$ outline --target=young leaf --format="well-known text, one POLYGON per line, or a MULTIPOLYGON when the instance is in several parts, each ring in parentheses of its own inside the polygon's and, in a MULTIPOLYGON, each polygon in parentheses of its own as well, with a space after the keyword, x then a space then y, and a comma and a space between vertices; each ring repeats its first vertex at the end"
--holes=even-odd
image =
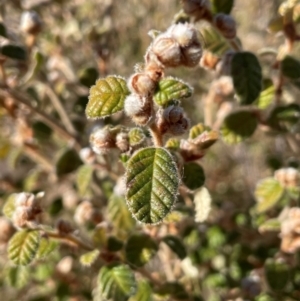
POLYGON ((257 107, 261 109, 265 109, 273 102, 275 95, 275 86, 272 84, 271 84, 263 90, 260 94, 258 99, 257 100, 257 107))
POLYGON ((24 48, 23 47, 11 44, 6 44, 8 45, 3 45, 1 48, 1 54, 10 58, 18 60, 26 60, 27 56, 27 54, 24 48))
POLYGON ((261 225, 259 227, 259 231, 260 233, 271 232, 279 232, 281 228, 281 224, 278 218, 272 218, 268 220, 261 225))
POLYGON ((98 257, 100 253, 100 251, 96 249, 90 252, 86 253, 82 255, 81 255, 79 260, 82 265, 85 266, 90 266, 95 262, 98 257))
POLYGON ((190 139, 194 139, 201 135, 202 134, 206 131, 210 131, 211 130, 210 127, 206 126, 202 123, 198 123, 198 124, 192 127, 189 132, 189 137, 190 139))
POLYGON ((167 244, 172 251, 181 259, 184 259, 187 255, 187 253, 184 245, 178 237, 170 235, 166 235, 168 236, 163 237, 162 241, 167 244))
POLYGON ((180 145, 180 140, 176 138, 171 138, 166 142, 165 147, 171 150, 175 150, 179 149, 180 145))
POLYGON ((28 265, 34 258, 37 252, 39 247, 40 237, 39 231, 33 230, 23 230, 18 232, 13 236, 9 242, 8 249, 8 254, 9 258, 14 264, 19 265, 28 265))
POLYGON ((116 252, 121 250, 123 246, 123 241, 122 241, 118 239, 114 236, 110 236, 107 241, 107 247, 108 251, 112 252, 116 252))
POLYGON ((239 96, 239 100, 242 105, 248 105, 252 103, 256 100, 260 93, 262 88, 262 70, 258 60, 256 56, 249 52, 238 52, 233 56, 231 68, 231 75, 233 79, 234 87, 237 94, 239 96))
POLYGON ((153 301, 152 293, 152 289, 148 282, 144 280, 140 280, 138 283, 138 286, 137 291, 135 295, 130 297, 129 301, 153 301))
POLYGON ((274 258, 270 258, 266 260, 264 268, 265 272, 265 276, 268 284, 271 289, 275 291, 282 291, 286 287, 290 280, 290 273, 291 267, 286 263, 282 261, 273 259, 274 258))
POLYGON ((109 200, 108 207, 108 216, 111 221, 117 230, 118 229, 127 231, 132 229, 136 221, 132 218, 131 214, 126 205, 126 202, 123 196, 112 195, 109 200))
POLYGON ((137 151, 130 159, 127 164, 126 183, 127 190, 126 193, 126 197, 128 206, 133 215, 138 221, 151 224, 160 222, 171 210, 176 200, 176 195, 178 191, 179 181, 178 173, 176 164, 170 153, 165 149, 161 148, 149 147, 137 151))
POLYGON ((158 249, 158 247, 155 241, 149 236, 145 234, 135 234, 130 237, 127 242, 125 248, 126 259, 129 263, 133 265, 133 266, 140 267, 146 264, 156 253, 158 249))
POLYGON ((183 174, 184 174, 182 181, 183 179, 183 182, 189 189, 194 190, 204 185, 205 180, 205 176, 203 168, 198 164, 193 162, 191 162, 184 164, 184 166, 183 174))
POLYGON ((284 189, 279 182, 275 179, 270 177, 271 178, 266 178, 258 182, 255 191, 255 196, 257 200, 258 203, 256 207, 257 212, 260 213, 264 212, 270 209, 277 204, 277 202, 281 199, 282 195, 283 197, 284 189))
POLYGON ((281 62, 281 70, 284 76, 285 76, 292 79, 296 79, 300 78, 300 61, 290 56, 286 56, 281 62))
POLYGON ((42 259, 46 257, 50 254, 57 248, 58 244, 58 242, 52 239, 41 237, 40 240, 39 247, 36 254, 36 258, 38 259, 42 259))
POLYGON ((196 214, 195 215, 195 221, 198 222, 204 222, 207 218, 210 212, 211 208, 211 197, 209 192, 206 187, 202 187, 202 188, 196 191, 194 196, 195 210, 196 214))
POLYGON ((171 100, 177 99, 186 98, 191 96, 193 92, 193 89, 187 84, 177 79, 170 77, 168 77, 163 79, 158 83, 158 87, 156 92, 154 96, 155 101, 158 105, 163 106, 167 105, 171 100))
POLYGON ((128 134, 129 138, 129 142, 131 146, 135 146, 139 145, 145 141, 146 137, 142 129, 140 128, 132 128, 129 132, 128 134))
POLYGON ((128 266, 120 264, 113 264, 102 267, 99 273, 98 280, 98 291, 103 300, 110 300, 127 301, 129 297, 136 293, 137 286, 136 281, 134 275, 132 271, 128 266))
POLYGON ((113 114, 119 111, 123 110, 125 97, 130 94, 126 82, 123 78, 115 76, 109 76, 103 79, 99 79, 94 86, 92 86, 90 90, 89 101, 86 108, 86 114, 88 118, 96 119, 105 117, 113 114))
POLYGON ((234 3, 234 0, 210 0, 212 5, 212 11, 215 13, 221 13, 230 14, 232 8, 234 3))
POLYGON ((17 194, 13 194, 9 195, 5 202, 5 203, 2 210, 3 214, 8 218, 11 219, 16 208, 15 207, 15 199, 17 194))
POLYGON ((93 168, 91 165, 83 165, 79 167, 76 173, 76 185, 80 196, 85 196, 86 193, 88 189, 90 183, 92 179, 94 169, 93 168))
POLYGON ((221 131, 224 141, 230 144, 238 143, 251 136, 255 131, 258 123, 256 116, 252 112, 239 110, 230 114, 226 117, 222 126, 221 131))
POLYGON ((9 267, 5 272, 6 275, 5 280, 9 286, 11 286, 17 289, 21 289, 22 287, 26 286, 30 279, 30 274, 29 267, 27 266, 12 266, 14 267, 9 267))
POLYGON ((77 169, 82 163, 76 151, 72 149, 64 149, 58 154, 58 158, 56 162, 56 172, 57 176, 62 176, 66 174, 70 173, 77 169))

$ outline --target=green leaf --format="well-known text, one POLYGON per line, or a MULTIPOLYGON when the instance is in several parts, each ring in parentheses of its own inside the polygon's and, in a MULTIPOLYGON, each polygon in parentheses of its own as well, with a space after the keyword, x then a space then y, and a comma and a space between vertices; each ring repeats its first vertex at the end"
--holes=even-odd
POLYGON ((156 291, 156 293, 163 296, 167 295, 171 295, 172 299, 170 300, 188 300, 189 298, 189 297, 185 290, 183 286, 177 282, 165 282, 167 283, 163 283, 156 291))
POLYGON ((9 267, 9 268, 5 270, 5 280, 9 286, 11 286, 17 289, 21 289, 23 287, 27 285, 30 279, 30 274, 29 267, 25 266, 12 266, 14 267, 9 267))
POLYGON ((180 140, 176 138, 171 138, 168 140, 167 141, 165 145, 165 147, 171 150, 175 150, 179 149, 180 145, 180 140))
POLYGON ((151 260, 151 259, 156 253, 158 249, 158 247, 156 243, 149 235, 143 234, 135 234, 130 237, 127 242, 125 248, 126 259, 129 263, 133 265, 133 266, 140 267, 144 265, 151 260))
POLYGON ((3 22, 0 22, 0 36, 5 37, 7 37, 7 33, 5 25, 4 26, 3 22))
POLYGON ((247 111, 239 110, 228 115, 225 119, 221 128, 221 133, 224 141, 230 144, 238 143, 251 136, 252 136, 256 129, 258 123, 255 115, 253 112, 247 111))
POLYGON ((270 33, 277 33, 283 30, 284 28, 284 20, 283 16, 277 16, 273 18, 269 21, 267 28, 270 33))
POLYGON ((130 297, 129 301, 153 301, 151 285, 150 287, 149 283, 145 280, 141 280, 138 282, 138 286, 137 291, 135 295, 130 297))
POLYGON ((108 207, 108 216, 110 221, 112 222, 116 229, 123 230, 127 231, 132 229, 135 223, 135 222, 131 215, 130 211, 129 211, 124 197, 115 195, 112 195, 109 200, 108 207))
POLYGON ((84 253, 86 254, 81 255, 79 260, 82 265, 85 266, 91 266, 97 259, 100 253, 100 251, 96 249, 90 252, 84 253))
POLYGON ((114 76, 109 76, 103 79, 99 79, 94 86, 92 86, 90 90, 89 101, 86 108, 86 114, 88 118, 96 119, 108 116, 123 110, 125 97, 131 94, 127 87, 126 82, 123 78, 114 76))
POLYGON ((37 251, 36 256, 37 259, 41 259, 45 258, 53 252, 58 246, 58 242, 52 239, 44 237, 41 237, 40 240, 39 247, 37 251))
POLYGON ((9 195, 5 202, 5 203, 2 209, 3 214, 8 218, 11 219, 16 208, 15 205, 15 199, 17 194, 14 193, 14 194, 9 195))
POLYGON ((290 56, 286 56, 281 62, 281 70, 284 76, 285 76, 292 79, 296 79, 300 78, 300 61, 290 56))
POLYGON ((9 258, 14 264, 19 265, 28 265, 34 258, 37 253, 39 247, 40 237, 39 231, 33 230, 34 231, 28 230, 23 230, 18 232, 10 239, 8 247, 8 254, 9 258))
POLYGON ((231 47, 226 39, 215 29, 211 26, 203 27, 203 28, 199 30, 204 41, 203 44, 206 50, 213 53, 214 54, 221 57, 226 52, 231 49, 231 47))
POLYGON ((131 146, 136 146, 141 144, 145 141, 146 137, 142 129, 140 128, 132 128, 129 132, 128 134, 129 138, 129 142, 131 146))
POLYGON ((234 0, 210 0, 210 1, 212 5, 212 12, 216 14, 219 13, 231 14, 229 13, 231 12, 234 2, 234 0))
POLYGON ((87 165, 83 165, 78 168, 76 174, 76 184, 79 194, 81 197, 85 196, 91 182, 93 174, 94 169, 93 168, 91 165, 85 164, 87 165))
POLYGON ((166 149, 162 148, 149 147, 149 148, 140 149, 131 157, 127 164, 126 183, 127 190, 126 193, 127 204, 135 219, 141 222, 151 224, 160 222, 172 209, 176 200, 176 195, 178 191, 179 181, 178 173, 176 164, 171 154, 166 149))
POLYGON ((207 218, 210 212, 211 208, 211 203, 212 201, 211 196, 207 188, 203 187, 202 188, 196 191, 194 196, 195 212, 195 221, 198 222, 204 222, 207 218))
POLYGON ((236 93, 239 97, 239 100, 242 105, 248 105, 252 103, 256 100, 260 93, 262 88, 262 70, 259 61, 255 55, 249 52, 239 52, 234 55, 232 60, 231 71, 231 75, 233 79, 233 82, 236 93))
POLYGON ((281 228, 281 224, 278 218, 273 218, 266 221, 261 225, 259 227, 259 231, 260 233, 271 232, 279 232, 281 228))
POLYGON ((11 44, 6 44, 8 45, 3 45, 1 48, 1 54, 8 57, 12 59, 21 60, 26 60, 27 56, 27 54, 24 48, 23 47, 11 44))
POLYGON ((58 158, 56 162, 56 172, 57 176, 62 176, 72 172, 78 168, 82 163, 76 151, 72 149, 64 149, 58 154, 58 158))
POLYGON ((177 79, 171 77, 167 77, 159 81, 158 85, 157 90, 154 96, 154 99, 157 104, 161 106, 166 106, 171 100, 178 99, 186 98, 191 96, 193 92, 193 89, 187 84, 177 79))
POLYGON ((133 271, 129 267, 125 265, 117 264, 112 264, 107 266, 103 266, 100 271, 98 278, 98 292, 102 298, 102 299, 109 300, 127 301, 129 297, 135 294, 137 289, 137 286, 133 271))
POLYGON ((268 86, 260 93, 259 97, 256 102, 257 103, 257 107, 261 109, 265 109, 270 105, 271 105, 274 99, 275 95, 275 90, 276 90, 274 85, 272 84, 268 86))
POLYGON ((166 235, 168 236, 163 237, 162 241, 167 244, 170 248, 180 259, 184 259, 187 255, 187 253, 184 245, 182 242, 178 237, 170 235, 166 235))
POLYGON ((290 281, 290 274, 291 268, 288 264, 281 260, 276 260, 272 258, 270 258, 266 260, 264 267, 266 280, 270 288, 275 291, 283 291, 287 285, 290 281))
POLYGON ((205 180, 205 176, 203 168, 198 164, 193 162, 191 162, 184 164, 183 175, 184 173, 184 175, 182 179, 183 182, 189 189, 194 190, 204 185, 205 180))
POLYGON ((283 195, 284 193, 284 189, 281 185, 280 182, 275 179, 270 177, 271 178, 266 178, 258 182, 256 186, 255 192, 255 196, 258 203, 256 207, 257 212, 260 213, 264 212, 270 209, 276 205, 283 195))
POLYGON ((42 67, 45 60, 43 55, 38 51, 35 51, 34 55, 33 56, 33 60, 29 70, 28 71, 22 80, 22 84, 26 84, 30 81, 34 79, 42 67))
POLYGON ((194 139, 201 135, 202 134, 206 131, 210 131, 211 130, 210 127, 206 126, 202 123, 198 123, 198 124, 192 127, 191 128, 189 132, 189 139, 194 139))
POLYGON ((123 246, 123 242, 115 237, 116 236, 110 236, 107 241, 107 249, 111 252, 116 252, 121 250, 123 246))

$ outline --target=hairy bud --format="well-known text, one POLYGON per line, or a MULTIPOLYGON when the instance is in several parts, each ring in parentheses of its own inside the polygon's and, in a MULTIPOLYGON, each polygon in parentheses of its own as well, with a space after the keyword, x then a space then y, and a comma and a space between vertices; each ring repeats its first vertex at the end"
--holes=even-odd
POLYGON ((99 210, 95 208, 94 207, 92 203, 88 201, 82 201, 84 202, 80 203, 76 209, 74 216, 74 219, 77 224, 82 225, 83 225, 88 222, 92 222, 96 224, 97 224, 102 221, 102 216, 99 210))
POLYGON ((115 137, 110 131, 108 127, 104 127, 106 128, 99 129, 90 135, 90 140, 91 146, 94 152, 98 154, 103 154, 107 153, 110 149, 115 147, 115 137))
POLYGON ((236 23, 234 19, 229 15, 221 13, 217 13, 219 14, 216 14, 213 21, 215 25, 223 35, 224 37, 228 39, 232 39, 236 37, 236 23))
POLYGON ((22 228, 26 227, 29 221, 34 221, 35 216, 33 213, 31 208, 22 207, 18 207, 14 212, 12 219, 14 226, 18 228, 22 228))
POLYGON ((57 221, 56 225, 56 229, 57 229, 59 233, 64 234, 68 234, 73 232, 74 230, 70 223, 68 221, 60 219, 60 220, 57 221))
POLYGON ((221 59, 219 57, 208 51, 204 51, 201 58, 200 62, 200 66, 205 69, 210 70, 215 69, 217 64, 221 59))
POLYGON ((128 80, 128 85, 133 94, 134 93, 135 93, 141 96, 148 96, 152 95, 155 91, 156 87, 156 84, 148 74, 142 73, 136 73, 130 77, 129 82, 128 80))
POLYGON ((202 55, 202 48, 200 43, 196 42, 190 46, 182 49, 183 57, 182 63, 187 67, 194 67, 198 65, 201 57, 202 55))
POLYGON ((36 34, 40 32, 42 27, 42 22, 39 15, 34 11, 27 11, 22 14, 20 24, 20 30, 25 33, 28 34, 36 34))
POLYGON ((84 147, 86 148, 82 148, 79 153, 80 158, 84 163, 89 164, 93 164, 95 162, 96 158, 95 154, 91 148, 89 147, 84 147))
POLYGON ((192 25, 188 23, 178 23, 180 24, 175 24, 170 27, 167 32, 171 36, 177 41, 181 48, 182 47, 187 47, 198 40, 197 36, 197 32, 196 28, 192 25))
POLYGON ((194 20, 199 20, 206 17, 208 15, 210 15, 210 2, 207 0, 182 0, 183 8, 184 12, 189 15, 190 15, 196 19, 194 20))
POLYGON ((184 112, 182 108, 178 106, 168 106, 163 112, 163 116, 166 121, 172 124, 174 124, 178 122, 183 118, 183 114, 184 112))
POLYGON ((9 220, 4 217, 0 217, 0 230, 1 228, 0 235, 0 244, 4 244, 7 243, 13 234, 14 233, 14 229, 12 224, 9 220))
POLYGON ((283 186, 288 187, 296 187, 299 185, 300 181, 300 175, 297 169, 291 167, 289 168, 282 168, 276 171, 274 175, 275 179, 277 179, 283 186))
POLYGON ((121 132, 117 134, 116 139, 116 145, 120 150, 121 152, 125 152, 129 150, 130 145, 129 144, 129 139, 128 134, 124 132, 121 132))

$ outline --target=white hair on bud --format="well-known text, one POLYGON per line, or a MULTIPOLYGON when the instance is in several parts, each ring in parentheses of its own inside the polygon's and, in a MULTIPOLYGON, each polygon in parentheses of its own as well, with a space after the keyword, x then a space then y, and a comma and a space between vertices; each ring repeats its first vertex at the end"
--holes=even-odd
POLYGON ((193 25, 186 23, 178 23, 180 24, 175 24, 170 27, 167 32, 174 38, 175 38, 181 47, 186 47, 188 46, 196 40, 197 40, 197 33, 195 28, 193 25))
POLYGON ((142 98, 135 94, 130 94, 130 95, 126 97, 124 104, 124 110, 127 115, 131 117, 141 112, 141 111, 143 107, 143 103, 142 98))
POLYGON ((31 193, 22 192, 22 193, 17 194, 16 198, 15 199, 15 203, 16 207, 31 207, 35 205, 36 204, 35 200, 35 196, 31 193))

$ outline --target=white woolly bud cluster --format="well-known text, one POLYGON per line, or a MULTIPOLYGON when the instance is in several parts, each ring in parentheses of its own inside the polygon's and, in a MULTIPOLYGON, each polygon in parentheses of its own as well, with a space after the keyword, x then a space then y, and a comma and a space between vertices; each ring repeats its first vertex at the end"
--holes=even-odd
POLYGON ((94 207, 92 203, 88 201, 82 201, 84 202, 80 203, 76 209, 74 216, 74 219, 77 224, 82 225, 86 224, 88 222, 92 222, 96 224, 97 224, 102 221, 102 217, 100 211, 94 207))
POLYGON ((40 32, 42 27, 42 19, 41 21, 39 14, 34 11, 27 11, 22 13, 20 23, 20 29, 23 33, 28 34, 36 34, 40 32))
POLYGON ((130 146, 129 142, 129 138, 128 133, 122 132, 121 132, 117 134, 116 139, 116 145, 120 150, 121 152, 125 152, 129 150, 130 146))
POLYGON ((234 19, 229 15, 223 13, 219 13, 215 15, 213 21, 215 25, 226 39, 232 39, 236 37, 236 23, 234 19))
POLYGON ((163 110, 159 111, 158 114, 157 121, 157 125, 159 129, 162 134, 166 134, 168 133, 177 136, 183 135, 189 127, 189 120, 185 117, 184 116, 184 112, 182 108, 181 107, 172 105, 163 110))
POLYGON ((95 153, 99 154, 103 154, 107 153, 110 149, 116 147, 115 142, 115 135, 112 134, 108 127, 104 127, 106 128, 99 129, 90 135, 90 143, 92 148, 95 153))
POLYGON ((298 170, 294 168, 290 167, 288 168, 282 168, 276 171, 275 172, 274 177, 285 187, 295 187, 299 186, 300 182, 300 175, 298 170))
POLYGON ((37 215, 42 212, 40 205, 40 200, 34 195, 30 193, 28 193, 22 192, 17 195, 15 200, 15 204, 16 210, 15 210, 13 215, 12 220, 14 224, 17 228, 22 228, 27 226, 29 221, 30 222, 36 222, 37 215))

